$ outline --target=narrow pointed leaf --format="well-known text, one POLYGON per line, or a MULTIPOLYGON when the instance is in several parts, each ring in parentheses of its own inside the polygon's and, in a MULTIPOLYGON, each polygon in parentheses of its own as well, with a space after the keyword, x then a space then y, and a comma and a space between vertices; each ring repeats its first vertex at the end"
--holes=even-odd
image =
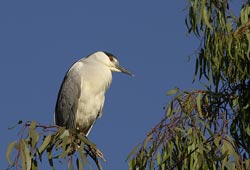
POLYGON ((39 148, 38 150, 40 154, 41 153, 46 149, 46 148, 50 142, 51 138, 51 135, 47 135, 49 136, 46 136, 43 142, 39 148))
POLYGON ((23 146, 24 148, 25 160, 26 166, 26 170, 30 170, 31 168, 31 155, 28 147, 26 143, 24 142, 23 146))
POLYGON ((200 117, 203 118, 201 106, 201 98, 202 94, 200 93, 199 93, 196 98, 196 100, 197 110, 200 117))
POLYGON ((38 167, 36 159, 32 160, 31 170, 38 170, 38 167))
POLYGON ((12 141, 8 146, 6 154, 6 158, 9 164, 12 165, 13 163, 11 160, 10 156, 13 149, 16 143, 15 141, 12 141))
POLYGON ((77 158, 76 161, 77 166, 78 170, 84 170, 83 166, 83 162, 81 161, 77 158))
POLYGON ((208 28, 213 29, 212 26, 209 21, 209 18, 206 8, 203 9, 203 14, 204 20, 206 24, 206 25, 208 28))
POLYGON ((36 149, 35 148, 39 139, 39 134, 34 130, 31 135, 32 141, 31 139, 31 143, 32 149, 36 149))
POLYGON ((96 147, 96 145, 88 140, 86 137, 81 134, 79 134, 78 137, 82 142, 91 146, 96 147))
POLYGON ((36 121, 32 121, 30 125, 30 128, 28 129, 32 130, 36 128, 37 122, 36 121))
POLYGON ((170 117, 172 113, 173 107, 173 101, 171 101, 168 106, 166 113, 167 117, 170 117))
POLYGON ((24 149, 25 145, 24 147, 25 143, 23 139, 22 139, 18 142, 21 142, 19 144, 20 150, 19 154, 20 152, 21 164, 22 170, 27 170, 27 168, 25 154, 24 150, 26 149, 24 149))
POLYGON ((152 135, 148 135, 148 136, 144 142, 143 144, 143 148, 147 148, 146 147, 148 143, 152 138, 152 135))
POLYGON ((168 91, 166 94, 168 96, 170 96, 175 94, 179 91, 179 87, 178 89, 177 87, 173 89, 168 91))
POLYGON ((50 149, 45 150, 47 151, 47 156, 49 163, 50 167, 54 170, 55 170, 54 163, 53 164, 52 150, 50 149))
POLYGON ((137 144, 129 154, 126 159, 127 162, 132 156, 133 154, 134 156, 134 154, 138 149, 140 145, 141 144, 137 144))

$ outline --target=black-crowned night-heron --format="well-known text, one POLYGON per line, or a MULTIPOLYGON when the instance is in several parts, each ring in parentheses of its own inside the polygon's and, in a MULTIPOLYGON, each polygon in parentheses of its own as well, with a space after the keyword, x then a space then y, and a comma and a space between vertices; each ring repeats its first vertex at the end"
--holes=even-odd
POLYGON ((105 95, 106 90, 108 89, 112 81, 112 72, 122 72, 132 76, 134 75, 120 65, 116 57, 110 53, 101 51, 98 51, 86 57, 81 59, 72 65, 65 76, 60 89, 58 95, 55 111, 55 122, 58 126, 62 126, 68 129, 74 128, 78 130, 87 136, 89 133, 97 118, 99 118, 102 114, 102 110, 104 105, 105 95))

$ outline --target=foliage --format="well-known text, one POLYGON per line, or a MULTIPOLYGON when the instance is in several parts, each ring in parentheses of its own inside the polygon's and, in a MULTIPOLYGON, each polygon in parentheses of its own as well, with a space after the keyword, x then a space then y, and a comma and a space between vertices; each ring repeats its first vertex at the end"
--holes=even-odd
MULTIPOLYGON (((30 122, 26 122, 22 127, 19 140, 11 142, 7 148, 6 157, 9 164, 10 165, 8 169, 17 169, 21 166, 21 170, 37 170, 40 161, 41 163, 45 154, 45 152, 51 169, 55 169, 54 160, 62 161, 60 159, 68 160, 68 169, 72 170, 76 168, 74 166, 75 164, 78 170, 84 170, 84 164, 88 162, 86 158, 88 154, 95 162, 98 168, 98 169, 102 169, 101 165, 98 159, 98 156, 105 161, 103 154, 97 149, 95 145, 91 142, 82 134, 72 129, 67 131, 65 128, 56 126, 49 126, 41 125, 34 121, 30 122), (10 158, 15 154, 14 161, 10 158), (75 163, 73 162, 75 157, 75 163)), ((22 120, 17 123, 22 125, 22 120)))
POLYGON ((250 106, 250 56, 249 58, 250 50, 250 7, 248 3, 242 5, 242 6, 238 20, 233 14, 232 9, 229 8, 229 3, 226 1, 221 1, 215 0, 211 1, 201 0, 197 0, 193 1, 189 1, 189 16, 187 20, 191 21, 187 25, 190 31, 194 32, 198 37, 202 37, 201 43, 196 61, 196 66, 195 74, 196 76, 199 69, 200 77, 204 77, 212 84, 208 89, 212 94, 214 91, 214 101, 218 101, 211 104, 211 109, 220 109, 221 106, 228 107, 227 111, 230 115, 233 121, 230 127, 232 135, 241 148, 247 152, 249 158, 250 150, 250 133, 246 133, 250 131, 250 106))
POLYGON ((151 130, 143 143, 136 146, 129 156, 129 165, 130 169, 229 169, 250 169, 250 66, 250 7, 247 1, 243 4, 240 10, 239 19, 234 15, 233 10, 230 6, 231 1, 223 0, 188 0, 187 8, 189 13, 185 21, 189 34, 193 33, 200 41, 200 45, 196 52, 196 59, 194 81, 197 81, 197 76, 201 82, 207 79, 207 84, 203 83, 205 89, 188 92, 181 92, 176 88, 170 91, 166 94, 171 95, 176 94, 167 107, 166 114, 160 123, 151 130))
POLYGON ((147 137, 138 150, 138 145, 128 158, 130 161, 129 163, 130 169, 157 169, 161 170, 168 169, 246 169, 246 167, 250 167, 250 159, 246 159, 241 155, 239 153, 237 146, 232 137, 228 134, 230 125, 230 119, 226 111, 220 113, 215 115, 209 111, 210 107, 207 103, 211 102, 211 96, 205 91, 194 91, 190 92, 179 92, 171 102, 166 110, 166 116, 149 132, 147 137), (131 158, 133 154, 135 157, 131 158))

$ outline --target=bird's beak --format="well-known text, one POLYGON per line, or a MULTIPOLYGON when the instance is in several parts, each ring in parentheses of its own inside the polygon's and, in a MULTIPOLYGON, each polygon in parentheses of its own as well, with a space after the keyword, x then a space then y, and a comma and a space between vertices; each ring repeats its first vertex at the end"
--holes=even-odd
POLYGON ((135 76, 135 75, 123 67, 119 65, 116 65, 116 68, 121 71, 121 72, 129 75, 133 77, 135 76))

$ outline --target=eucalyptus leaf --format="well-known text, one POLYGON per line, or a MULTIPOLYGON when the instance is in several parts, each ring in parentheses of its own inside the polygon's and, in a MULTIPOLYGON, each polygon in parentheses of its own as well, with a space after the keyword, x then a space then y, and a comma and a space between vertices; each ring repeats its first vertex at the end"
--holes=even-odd
POLYGON ((43 141, 43 142, 40 147, 39 146, 38 152, 41 153, 46 149, 49 144, 51 140, 51 135, 49 135, 51 134, 47 135, 43 141))
POLYGON ((170 96, 175 94, 179 91, 179 87, 178 89, 177 87, 173 89, 168 91, 166 94, 168 96, 170 96))
POLYGON ((16 142, 15 141, 11 141, 13 142, 9 143, 6 153, 6 158, 9 164, 12 165, 13 165, 13 162, 12 162, 10 157, 14 147, 16 144, 16 142))

